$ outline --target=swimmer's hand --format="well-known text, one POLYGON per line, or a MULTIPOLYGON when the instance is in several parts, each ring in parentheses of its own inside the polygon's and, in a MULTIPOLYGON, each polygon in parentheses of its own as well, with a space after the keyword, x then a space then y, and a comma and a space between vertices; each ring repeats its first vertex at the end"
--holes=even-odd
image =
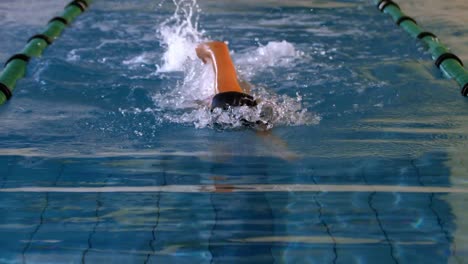
POLYGON ((199 44, 196 48, 196 53, 199 58, 206 64, 207 62, 211 60, 212 53, 211 52, 209 45, 205 44, 207 43, 201 43, 203 44, 199 44))

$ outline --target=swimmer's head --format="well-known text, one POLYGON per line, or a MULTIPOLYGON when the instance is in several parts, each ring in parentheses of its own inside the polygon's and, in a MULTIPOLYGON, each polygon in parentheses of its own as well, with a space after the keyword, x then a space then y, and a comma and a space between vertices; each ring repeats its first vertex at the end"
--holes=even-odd
POLYGON ((234 113, 235 119, 239 120, 244 127, 248 127, 252 128, 256 130, 264 131, 270 129, 272 126, 272 122, 274 118, 274 111, 272 106, 264 103, 259 105, 257 101, 250 95, 244 93, 236 92, 225 92, 217 94, 213 97, 211 107, 211 112, 215 111, 216 113, 214 120, 214 124, 219 125, 223 128, 226 123, 222 123, 225 121, 218 122, 218 116, 223 112, 225 112, 232 115, 233 114, 232 110, 236 107, 246 106, 253 109, 254 113, 258 112, 258 116, 255 118, 239 115, 234 113), (216 111, 215 109, 220 109, 216 111))
POLYGON ((211 106, 211 110, 215 109, 216 108, 220 108, 224 110, 226 110, 230 107, 244 106, 253 107, 257 106, 257 102, 256 101, 252 96, 245 93, 231 91, 229 92, 225 92, 216 94, 213 98, 212 101, 211 106))

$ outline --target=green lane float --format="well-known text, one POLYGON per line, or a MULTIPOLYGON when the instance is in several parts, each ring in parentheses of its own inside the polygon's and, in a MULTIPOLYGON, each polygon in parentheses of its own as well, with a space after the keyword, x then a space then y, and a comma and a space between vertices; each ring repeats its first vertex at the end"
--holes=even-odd
POLYGON ((50 20, 46 29, 43 33, 32 36, 28 41, 21 53, 15 54, 6 61, 4 69, 0 74, 0 105, 2 105, 12 97, 12 93, 15 88, 17 81, 25 75, 28 63, 31 58, 41 56, 44 50, 56 40, 67 26, 73 22, 76 18, 78 16, 86 10, 92 2, 92 0, 74 0, 66 6, 61 16, 55 17, 50 20))
POLYGON ((435 34, 423 30, 414 19, 403 13, 397 3, 391 0, 374 0, 374 2, 380 11, 390 15, 397 25, 402 28, 413 37, 419 39, 428 47, 436 66, 450 78, 454 79, 461 87, 461 92, 463 96, 468 96, 468 72, 464 67, 463 63, 459 57, 449 51, 449 50, 445 45, 441 43, 435 34))

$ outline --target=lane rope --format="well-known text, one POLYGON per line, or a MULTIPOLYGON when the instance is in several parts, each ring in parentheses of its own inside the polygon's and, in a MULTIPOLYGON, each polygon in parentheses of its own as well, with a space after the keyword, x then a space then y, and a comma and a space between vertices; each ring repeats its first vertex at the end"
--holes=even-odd
POLYGON ((28 39, 27 43, 28 43, 35 39, 40 39, 44 40, 47 44, 47 45, 51 45, 53 41, 51 41, 53 40, 46 35, 42 34, 37 34, 28 39))
POLYGON ((10 99, 12 96, 11 90, 6 86, 2 83, 0 83, 0 91, 5 95, 6 99, 6 100, 10 100, 10 99))
POLYGON ((69 23, 65 18, 61 17, 55 17, 48 21, 49 24, 56 21, 63 23, 64 25, 68 25, 69 23))
POLYGON ((54 17, 48 22, 47 27, 43 33, 37 34, 29 38, 23 50, 19 53, 13 55, 5 62, 3 71, 0 74, 0 105, 1 105, 10 100, 13 94, 17 81, 24 77, 26 73, 28 63, 30 59, 40 57, 46 48, 54 42, 62 33, 65 28, 69 25, 82 13, 87 9, 88 9, 93 0, 74 0, 65 6, 63 13, 59 16, 54 17))
POLYGON ((82 1, 74 1, 70 3, 65 7, 73 6, 77 6, 75 7, 81 8, 79 9, 83 12, 85 11, 87 7, 86 3, 85 3, 82 1))
POLYGON ((441 70, 446 76, 455 80, 461 86, 461 92, 463 96, 468 96, 468 72, 464 67, 462 60, 456 55, 449 51, 451 50, 440 42, 438 37, 434 33, 426 31, 418 25, 415 19, 407 15, 403 12, 398 4, 391 0, 373 0, 379 10, 383 13, 390 15, 397 25, 403 29, 413 37, 420 40, 426 45, 434 60, 435 66, 441 70))
POLYGON ((459 62, 461 66, 465 66, 464 65, 460 58, 454 54, 452 53, 445 53, 441 55, 436 59, 435 64, 439 69, 440 67, 440 65, 447 59, 453 59, 459 62))
POLYGON ((405 21, 411 21, 416 24, 418 23, 412 18, 408 16, 403 16, 399 18, 396 22, 396 23, 399 27, 401 23, 405 21))
POLYGON ((22 53, 20 53, 12 56, 5 62, 4 67, 7 67, 9 63, 15 60, 19 60, 23 61, 27 63, 30 61, 30 56, 27 55, 22 53))

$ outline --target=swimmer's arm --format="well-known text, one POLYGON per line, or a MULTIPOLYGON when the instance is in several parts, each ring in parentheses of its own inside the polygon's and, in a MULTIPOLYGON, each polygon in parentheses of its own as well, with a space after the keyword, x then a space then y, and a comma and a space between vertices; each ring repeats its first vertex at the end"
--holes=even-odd
POLYGON ((301 156, 293 151, 289 150, 289 148, 286 142, 282 139, 276 136, 269 130, 265 130, 261 131, 257 131, 256 134, 259 137, 265 142, 266 146, 270 149, 270 153, 272 153, 279 158, 283 160, 291 162, 297 160, 301 158, 301 156))
MULTIPOLYGON (((212 62, 212 56, 213 56, 210 49, 209 43, 203 43, 198 46, 197 45, 196 51, 197 55, 205 64, 208 62, 212 62)), ((252 84, 247 81, 243 79, 237 78, 239 85, 243 91, 245 93, 250 94, 251 90, 252 84)))
POLYGON ((230 56, 229 50, 226 43, 218 41, 212 41, 199 44, 196 48, 196 54, 206 65, 209 61, 212 65, 215 75, 215 89, 216 93, 227 92, 243 92, 243 89, 240 87, 235 67, 230 56))

